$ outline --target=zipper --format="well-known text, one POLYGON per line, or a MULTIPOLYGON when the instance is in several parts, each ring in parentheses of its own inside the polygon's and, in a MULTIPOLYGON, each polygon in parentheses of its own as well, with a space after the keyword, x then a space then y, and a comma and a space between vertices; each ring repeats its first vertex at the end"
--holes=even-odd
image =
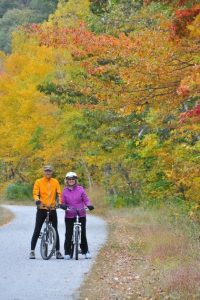
POLYGON ((48 186, 48 206, 50 206, 51 190, 51 186, 50 181, 49 179, 47 186, 48 186))

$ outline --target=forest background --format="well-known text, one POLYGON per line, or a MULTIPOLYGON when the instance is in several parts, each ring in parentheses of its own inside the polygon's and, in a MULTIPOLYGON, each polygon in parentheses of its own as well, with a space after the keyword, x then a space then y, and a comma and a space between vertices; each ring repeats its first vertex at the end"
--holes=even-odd
POLYGON ((7 197, 11 194, 16 198, 13 190, 16 184, 21 184, 25 194, 41 170, 42 166, 50 162, 54 167, 58 178, 62 181, 66 170, 76 170, 83 184, 91 188, 93 184, 103 185, 113 206, 121 207, 141 203, 155 203, 168 201, 179 202, 198 209, 200 180, 199 173, 199 149, 200 145, 199 126, 200 105, 199 100, 200 68, 199 40, 200 8, 196 1, 87 1, 60 1, 56 10, 56 1, 0 1, 0 21, 0 93, 1 97, 0 108, 1 114, 0 169, 1 185, 7 189, 7 197), (45 20, 42 24, 37 23, 45 20))
MULTIPOLYGON (((43 166, 48 163, 53 165, 56 176, 62 184, 66 172, 72 170, 77 172, 81 183, 87 188, 99 214, 103 215, 108 223, 109 237, 81 291, 81 299, 200 299, 199 231, 200 189, 200 90, 200 6, 196 0, 163 0, 159 1, 143 0, 72 0, 66 1, 28 0, 10 1, 0 0, 0 184, 1 202, 32 204, 32 187, 35 179, 42 176, 43 166)), ((0 223, 4 223, 5 209, 1 210, 0 223)))

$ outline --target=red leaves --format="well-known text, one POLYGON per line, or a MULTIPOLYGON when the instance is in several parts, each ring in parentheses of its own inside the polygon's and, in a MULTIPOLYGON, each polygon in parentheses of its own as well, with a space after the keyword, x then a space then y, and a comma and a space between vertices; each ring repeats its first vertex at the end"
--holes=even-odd
POLYGON ((92 54, 93 55, 98 55, 103 53, 112 52, 114 48, 116 52, 120 52, 123 47, 124 55, 125 56, 133 50, 133 45, 130 39, 123 34, 118 38, 108 35, 97 35, 90 31, 86 28, 83 22, 81 22, 78 28, 60 28, 56 26, 49 25, 45 27, 37 24, 32 24, 26 25, 22 27, 23 31, 29 36, 31 37, 33 36, 39 38, 39 44, 45 46, 58 48, 61 47, 71 49, 74 56, 80 58, 83 56, 92 54))
POLYGON ((187 33, 187 25, 189 25, 195 18, 200 12, 200 6, 198 5, 191 8, 192 9, 187 9, 177 10, 175 13, 175 17, 172 23, 171 28, 172 34, 174 37, 177 36, 181 37, 187 33))
POLYGON ((185 86, 180 86, 177 90, 177 94, 183 96, 188 96, 189 94, 189 88, 185 86))
POLYGON ((186 20, 188 21, 193 20, 194 17, 200 12, 200 8, 190 8, 192 9, 178 10, 176 11, 175 14, 178 19, 182 20, 186 20))
POLYGON ((186 0, 178 0, 180 1, 176 4, 179 6, 183 6, 185 4, 186 0))
POLYGON ((200 120, 200 103, 198 104, 192 109, 188 111, 181 114, 180 117, 180 122, 182 123, 187 121, 187 119, 191 119, 192 117, 193 121, 199 122, 200 120))

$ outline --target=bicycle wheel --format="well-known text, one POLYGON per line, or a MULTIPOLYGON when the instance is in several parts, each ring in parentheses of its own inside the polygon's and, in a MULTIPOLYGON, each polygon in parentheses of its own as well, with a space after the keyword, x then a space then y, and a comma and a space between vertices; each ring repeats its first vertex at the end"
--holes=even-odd
POLYGON ((72 259, 73 258, 74 250, 74 244, 72 239, 71 244, 71 249, 70 258, 72 259))
POLYGON ((79 229, 80 228, 76 227, 75 232, 75 259, 78 260, 79 250, 79 229))
POLYGON ((53 255, 55 251, 56 245, 56 232, 54 228, 50 225, 49 225, 47 230, 45 229, 42 236, 40 247, 40 252, 43 259, 46 260, 50 259, 53 255))

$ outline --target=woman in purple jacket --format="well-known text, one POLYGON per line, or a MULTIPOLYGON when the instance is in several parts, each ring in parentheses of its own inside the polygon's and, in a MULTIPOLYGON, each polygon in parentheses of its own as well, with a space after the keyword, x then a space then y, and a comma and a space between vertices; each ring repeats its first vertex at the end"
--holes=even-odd
POLYGON ((82 254, 86 259, 91 258, 90 254, 88 250, 88 246, 86 234, 86 213, 84 209, 86 206, 90 210, 94 209, 83 187, 77 184, 77 174, 74 172, 68 172, 66 175, 66 186, 62 193, 62 201, 63 205, 67 206, 71 210, 66 210, 65 217, 66 230, 64 247, 65 253, 65 259, 70 259, 71 246, 71 242, 73 233, 73 225, 76 219, 76 209, 80 209, 80 213, 79 213, 82 230, 81 233, 81 243, 80 247, 81 247, 82 254))

